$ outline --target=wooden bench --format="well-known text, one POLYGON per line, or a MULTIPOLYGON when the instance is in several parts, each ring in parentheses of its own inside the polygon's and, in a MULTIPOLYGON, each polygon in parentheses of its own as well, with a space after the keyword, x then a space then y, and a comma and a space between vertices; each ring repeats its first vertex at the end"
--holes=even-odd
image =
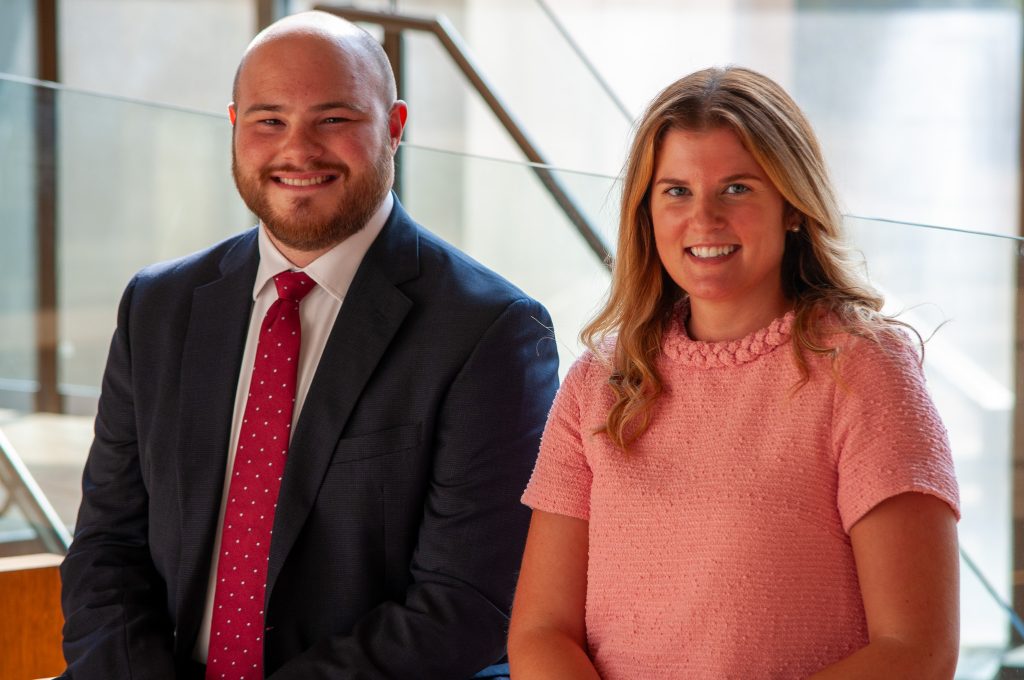
POLYGON ((0 678, 31 678, 50 677, 60 674, 65 667, 61 649, 61 632, 63 620, 60 604, 60 578, 58 568, 63 556, 51 554, 35 554, 0 558, 0 678))

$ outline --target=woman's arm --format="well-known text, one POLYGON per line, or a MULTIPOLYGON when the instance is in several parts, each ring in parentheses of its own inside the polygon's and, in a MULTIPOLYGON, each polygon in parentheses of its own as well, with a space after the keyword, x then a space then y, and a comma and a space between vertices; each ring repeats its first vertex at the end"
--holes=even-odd
POLYGON ((886 677, 929 680, 953 678, 958 655, 959 627, 959 589, 957 536, 955 515, 946 503, 933 496, 914 492, 898 495, 879 504, 853 526, 850 533, 868 625, 869 645, 813 676, 812 680, 851 680, 886 677))
POLYGON ((598 675, 586 652, 586 642, 584 612, 585 608, 588 552, 588 521, 541 511, 534 511, 532 517, 514 602, 510 626, 508 649, 512 677, 517 680, 572 679, 600 680, 598 675))

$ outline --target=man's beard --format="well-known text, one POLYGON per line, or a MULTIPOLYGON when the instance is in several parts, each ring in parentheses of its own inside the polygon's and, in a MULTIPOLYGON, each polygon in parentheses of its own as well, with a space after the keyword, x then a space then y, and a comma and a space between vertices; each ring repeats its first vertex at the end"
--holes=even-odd
POLYGON ((232 170, 237 189, 248 208, 257 216, 280 243, 300 251, 310 252, 328 248, 343 241, 363 228, 391 188, 393 164, 390 143, 383 145, 373 165, 362 174, 354 175, 346 164, 315 163, 305 168, 284 165, 264 168, 256 174, 241 175, 235 152, 232 147, 232 170), (310 197, 298 197, 290 199, 290 211, 285 215, 273 208, 264 187, 272 181, 271 176, 281 172, 329 172, 337 177, 332 182, 344 182, 344 192, 334 210, 320 216, 313 210, 314 200, 310 197))

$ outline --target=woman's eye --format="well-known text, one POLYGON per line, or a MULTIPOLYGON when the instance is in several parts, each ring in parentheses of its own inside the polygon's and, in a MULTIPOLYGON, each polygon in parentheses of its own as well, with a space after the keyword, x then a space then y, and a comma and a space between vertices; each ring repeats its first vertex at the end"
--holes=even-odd
POLYGON ((671 196, 685 196, 690 192, 684 187, 673 186, 667 189, 665 193, 671 196))
POLYGON ((725 193, 730 194, 740 194, 749 192, 750 188, 745 185, 741 184, 732 184, 726 187, 725 193))

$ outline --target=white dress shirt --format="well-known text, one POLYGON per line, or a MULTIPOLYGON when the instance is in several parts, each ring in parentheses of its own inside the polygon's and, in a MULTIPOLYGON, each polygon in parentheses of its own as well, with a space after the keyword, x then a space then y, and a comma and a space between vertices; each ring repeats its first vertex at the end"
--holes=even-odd
POLYGON ((300 270, 284 257, 267 236, 264 225, 260 225, 258 236, 260 261, 253 289, 253 304, 236 393, 221 505, 217 525, 203 619, 192 658, 204 664, 207 659, 223 521, 238 438, 255 358, 260 328, 265 315, 278 296, 273 277, 282 271, 289 270, 303 271, 318 284, 300 303, 301 341, 291 433, 301 412, 306 395, 335 320, 361 261, 383 227, 393 207, 394 199, 390 192, 363 228, 300 270))

